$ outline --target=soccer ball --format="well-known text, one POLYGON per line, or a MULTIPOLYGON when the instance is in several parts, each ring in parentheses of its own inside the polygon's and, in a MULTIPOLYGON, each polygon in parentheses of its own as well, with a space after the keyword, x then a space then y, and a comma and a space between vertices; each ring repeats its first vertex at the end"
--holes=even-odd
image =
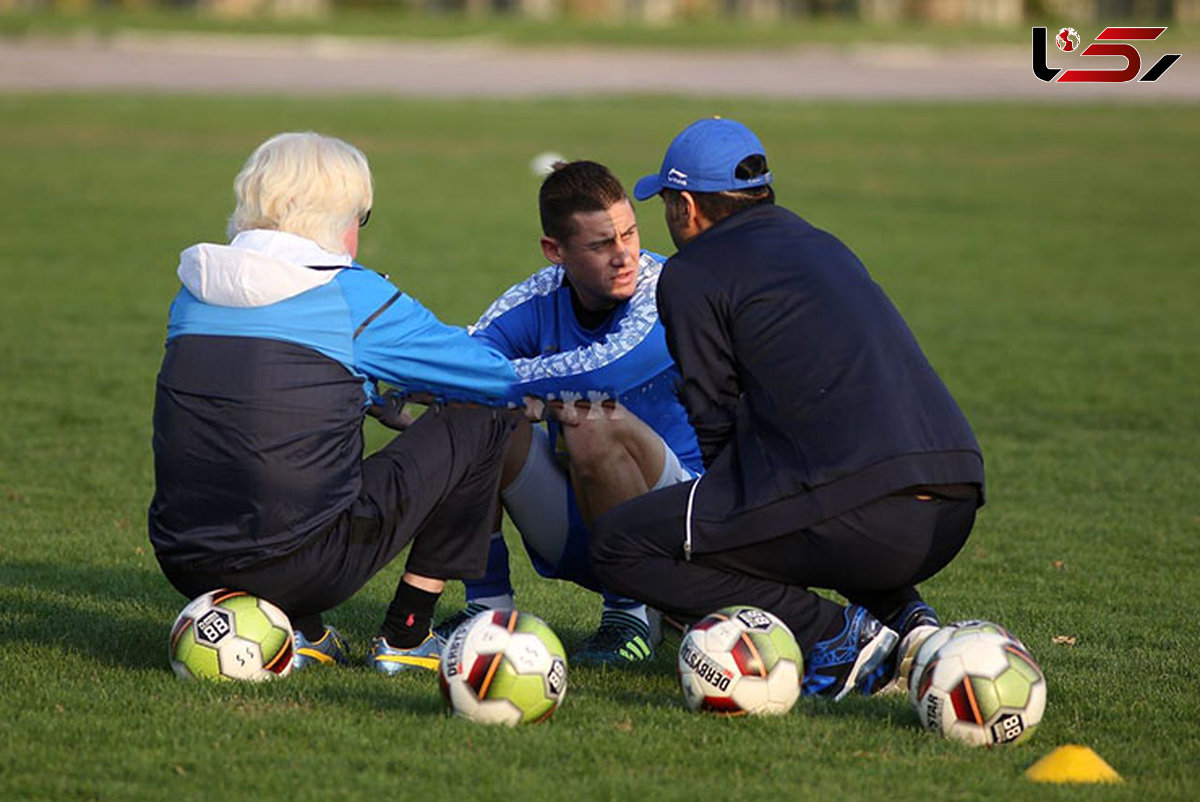
POLYGON ((555 633, 537 616, 513 610, 487 610, 466 621, 453 632, 443 651, 439 674, 442 693, 449 708, 457 715, 478 723, 514 725, 541 722, 550 717, 561 703, 567 689, 567 664, 564 648, 555 633))
POLYGON ((244 592, 222 588, 208 592, 191 601, 178 616, 171 630, 169 656, 172 668, 179 677, 186 679, 231 679, 257 681, 289 675, 293 666, 293 631, 286 615, 272 603, 244 592))
POLYGON ((554 172, 554 164, 566 161, 564 157, 557 152, 547 151, 538 154, 532 158, 529 164, 529 169, 534 176, 541 179, 554 172))
POLYGON ((710 614, 693 625, 683 637, 678 654, 678 669, 685 702, 689 709, 728 715, 759 714, 782 714, 788 712, 799 698, 803 664, 801 652, 790 629, 773 614, 755 607, 734 605, 710 614))
POLYGON ((1020 642, 997 632, 980 629, 977 625, 952 632, 928 657, 920 672, 911 677, 917 713, 924 728, 971 745, 991 746, 1024 741, 1030 737, 1042 719, 1046 702, 1046 680, 1040 668, 1020 642))
POLYGON ((1024 644, 1006 629, 998 624, 980 619, 970 619, 954 622, 940 628, 925 639, 918 649, 907 675, 909 701, 916 708, 918 680, 930 660, 942 646, 953 636, 977 632, 992 633, 1010 640, 1022 650, 1029 653, 1024 644))

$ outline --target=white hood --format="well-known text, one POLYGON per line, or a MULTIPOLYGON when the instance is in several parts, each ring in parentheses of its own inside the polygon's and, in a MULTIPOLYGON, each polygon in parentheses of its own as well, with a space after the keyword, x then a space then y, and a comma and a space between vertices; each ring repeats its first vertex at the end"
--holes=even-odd
POLYGON ((290 233, 265 230, 251 230, 239 233, 229 245, 202 243, 192 246, 181 253, 177 274, 185 287, 196 297, 209 304, 227 307, 258 307, 273 304, 326 284, 333 280, 340 271, 336 269, 309 269, 349 267, 353 261, 347 253, 336 254, 325 250, 311 240, 290 233))

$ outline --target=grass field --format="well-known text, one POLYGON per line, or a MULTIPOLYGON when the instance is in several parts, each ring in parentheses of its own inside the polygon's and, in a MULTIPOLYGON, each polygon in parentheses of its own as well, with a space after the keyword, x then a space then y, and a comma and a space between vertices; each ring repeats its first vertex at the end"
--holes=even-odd
MULTIPOLYGON (((0 702, 0 799, 421 798, 1089 799, 1190 800, 1200 794, 1200 671, 1196 660, 1200 590, 1200 283, 1196 204, 1200 106, 840 105, 682 101, 663 98, 461 103, 0 97, 0 410, 0 702), (946 618, 989 617, 1023 637, 1046 671, 1051 691, 1045 723, 1029 744, 1005 751, 973 751, 926 735, 898 697, 800 705, 783 719, 725 720, 687 714, 673 678, 673 642, 645 672, 574 670, 566 704, 549 724, 515 731, 487 729, 443 717, 433 676, 376 677, 362 668, 309 672, 263 687, 180 684, 166 665, 166 631, 183 602, 160 576, 146 540, 143 514, 152 490, 150 411, 178 251, 197 240, 222 238, 234 172, 257 142, 279 130, 314 127, 363 146, 376 170, 377 200, 360 256, 454 323, 469 323, 497 292, 540 265, 531 156, 548 148, 609 163, 626 182, 655 167, 670 136, 689 120, 713 111, 741 118, 757 128, 772 154, 781 200, 853 246, 903 311, 976 428, 987 458, 990 499, 963 554, 924 589, 946 618), (1034 787, 1021 773, 1050 748, 1067 742, 1091 745, 1125 776, 1124 785, 1089 789, 1034 787)), ((547 619, 571 648, 595 624, 596 601, 573 587, 541 581, 517 558, 519 604, 547 619)), ((392 593, 398 564, 329 617, 363 649, 392 593)), ((669 252, 658 201, 640 205, 646 247, 669 252)), ((447 612, 462 598, 457 588, 442 601, 447 612)))

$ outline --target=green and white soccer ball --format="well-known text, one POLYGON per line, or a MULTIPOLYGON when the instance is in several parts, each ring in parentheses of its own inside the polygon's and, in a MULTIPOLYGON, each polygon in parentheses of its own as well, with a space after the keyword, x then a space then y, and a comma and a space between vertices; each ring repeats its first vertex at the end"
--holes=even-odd
POLYGON ((1030 737, 1040 723, 1045 710, 1047 685, 1043 672, 1021 643, 999 628, 984 622, 977 622, 960 630, 949 626, 950 634, 934 642, 927 641, 921 648, 931 647, 919 671, 914 671, 910 678, 912 694, 920 721, 926 729, 971 745, 988 746, 1022 742, 1030 737))
POLYGON ((733 606, 711 613, 689 628, 681 642, 678 655, 678 670, 685 703, 689 709, 728 715, 782 714, 788 712, 799 698, 803 664, 801 652, 790 629, 773 614, 755 607, 733 606))
POLYGON ((169 656, 172 668, 179 677, 186 679, 206 679, 259 681, 288 675, 294 666, 293 632, 288 617, 274 604, 245 592, 222 588, 208 592, 191 601, 178 616, 171 630, 169 656))
POLYGON ((918 680, 930 660, 942 646, 953 636, 979 632, 995 634, 1010 640, 1027 653, 1027 649, 1022 642, 1003 627, 996 623, 980 619, 968 619, 954 622, 941 627, 922 642, 907 673, 909 702, 916 708, 918 680))
POLYGON ((469 619, 452 633, 442 653, 439 675, 443 697, 454 714, 478 723, 514 725, 546 721, 561 704, 567 690, 567 659, 560 640, 544 621, 534 615, 513 610, 487 610, 469 619))

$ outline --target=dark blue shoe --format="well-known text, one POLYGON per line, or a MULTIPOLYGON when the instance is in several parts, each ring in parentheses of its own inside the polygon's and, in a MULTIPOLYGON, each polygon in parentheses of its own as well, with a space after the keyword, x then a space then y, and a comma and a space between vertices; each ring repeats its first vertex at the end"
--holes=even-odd
POLYGON ((882 687, 882 692, 907 692, 909 677, 916 654, 926 639, 940 628, 940 621, 934 609, 924 601, 918 600, 907 604, 888 621, 888 626, 899 634, 899 642, 890 661, 894 666, 891 679, 882 687))
POLYGON ((467 603, 465 607, 437 624, 432 629, 433 633, 443 641, 448 641, 453 633, 458 627, 478 614, 488 609, 483 605, 473 601, 467 603))
POLYGON ((602 612, 600 627, 580 645, 580 649, 571 656, 571 663, 583 665, 608 665, 625 666, 650 661, 654 654, 654 648, 661 639, 661 624, 656 633, 652 627, 635 616, 620 610, 607 609, 602 612))
POLYGON ((832 697, 837 702, 856 689, 867 695, 876 692, 891 680, 895 665, 888 662, 899 639, 897 633, 882 623, 861 606, 852 605, 844 609, 845 626, 836 636, 817 642, 805 659, 805 673, 801 687, 802 695, 832 697))
POLYGON ((887 621, 887 626, 895 631, 902 639, 917 627, 926 626, 937 628, 941 626, 939 618, 933 608, 927 603, 921 600, 917 600, 909 603, 887 621))

